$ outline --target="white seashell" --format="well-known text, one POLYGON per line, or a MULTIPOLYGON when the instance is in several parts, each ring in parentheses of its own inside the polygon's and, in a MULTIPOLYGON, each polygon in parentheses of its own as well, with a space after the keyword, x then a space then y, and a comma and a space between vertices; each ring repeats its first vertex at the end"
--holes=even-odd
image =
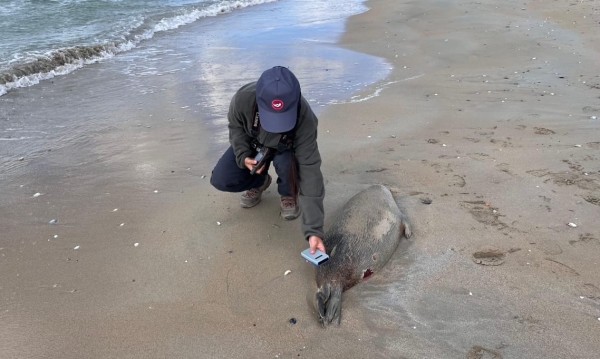
POLYGON ((574 228, 577 227, 577 224, 571 222, 567 224, 569 226, 574 228))
POLYGON ((35 193, 33 196, 33 197, 37 197, 41 195, 41 193, 37 192, 39 193, 35 193))
POLYGON ((217 221, 217 225, 220 226, 221 224, 221 222, 217 221))
POLYGON ((81 247, 79 246, 75 246, 74 249, 75 250, 79 249, 81 247))
POLYGON ((139 243, 134 243, 134 247, 138 247, 139 245, 139 243))
POLYGON ((284 276, 285 276, 291 273, 291 270, 286 270, 284 274, 284 276))

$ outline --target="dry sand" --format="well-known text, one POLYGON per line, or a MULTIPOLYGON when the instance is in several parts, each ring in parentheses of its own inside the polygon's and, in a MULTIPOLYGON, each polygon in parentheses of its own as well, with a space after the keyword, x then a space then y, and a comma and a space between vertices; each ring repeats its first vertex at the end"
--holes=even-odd
MULTIPOLYGON (((278 220, 278 199, 273 188, 255 210, 240 210, 237 195, 220 193, 210 187, 207 177, 215 161, 210 155, 172 157, 164 152, 189 151, 188 139, 206 135, 182 122, 144 131, 129 126, 113 140, 92 144, 99 149, 106 143, 123 147, 123 155, 109 160, 110 174, 101 163, 81 162, 94 172, 85 175, 70 167, 61 170, 58 153, 43 182, 26 184, 44 195, 3 209, 2 237, 15 239, 0 249, 0 357, 5 358, 476 358, 597 358, 600 351, 600 138, 598 134, 600 112, 599 65, 600 11, 597 1, 533 1, 483 2, 370 0, 370 11, 350 19, 341 46, 385 58, 394 68, 390 76, 344 103, 328 106, 320 116, 320 145, 327 191, 326 211, 333 214, 351 195, 373 183, 386 183, 397 192, 399 203, 413 224, 414 239, 404 242, 386 268, 345 294, 342 327, 321 329, 305 298, 314 293, 313 270, 298 255, 307 244, 299 238, 298 223, 278 220), (505 254, 505 262, 497 266, 476 265, 471 255, 484 246, 495 246, 505 254), (144 161, 155 165, 134 169, 138 177, 124 176, 133 164, 144 161), (55 215, 69 219, 48 227, 46 219, 55 215)), ((167 116, 180 108, 163 104, 148 104, 145 111, 167 116)), ((194 141, 197 154, 211 153, 201 141, 194 141)))

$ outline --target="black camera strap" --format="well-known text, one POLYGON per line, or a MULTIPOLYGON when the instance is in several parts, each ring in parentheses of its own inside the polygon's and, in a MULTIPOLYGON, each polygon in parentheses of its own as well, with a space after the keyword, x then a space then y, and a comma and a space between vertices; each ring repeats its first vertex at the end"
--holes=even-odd
MULTIPOLYGON (((292 144, 293 134, 293 130, 286 133, 280 135, 280 138, 278 142, 277 149, 279 152, 283 152, 286 148, 287 149, 291 148, 292 144)), ((252 137, 258 138, 261 129, 259 112, 256 104, 254 110, 254 115, 251 123, 250 130, 252 137)))
POLYGON ((254 115, 251 123, 250 130, 252 136, 256 138, 257 138, 260 132, 260 118, 258 110, 257 105, 255 105, 254 110, 254 115))

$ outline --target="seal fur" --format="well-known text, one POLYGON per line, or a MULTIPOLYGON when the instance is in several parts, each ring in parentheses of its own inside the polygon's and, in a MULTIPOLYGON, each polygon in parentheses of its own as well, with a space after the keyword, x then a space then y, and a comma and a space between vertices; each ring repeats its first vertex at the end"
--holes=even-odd
POLYGON ((341 318, 341 307, 342 293, 381 269, 385 265, 396 249, 402 236, 410 237, 411 232, 407 217, 400 211, 389 189, 381 185, 374 185, 359 193, 350 199, 333 221, 331 226, 326 233, 324 241, 330 259, 328 263, 317 268, 316 273, 316 281, 318 289, 315 298, 315 305, 322 325, 326 326, 333 323, 339 325, 341 318))

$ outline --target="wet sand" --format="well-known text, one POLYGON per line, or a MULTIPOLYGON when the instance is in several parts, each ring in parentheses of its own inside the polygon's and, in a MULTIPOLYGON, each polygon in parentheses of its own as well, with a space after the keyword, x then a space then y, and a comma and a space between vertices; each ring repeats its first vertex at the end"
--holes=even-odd
POLYGON ((388 77, 348 99, 321 109, 319 141, 326 181, 326 212, 332 214, 355 193, 373 183, 385 183, 394 189, 401 207, 413 224, 413 239, 403 242, 386 268, 345 294, 342 327, 321 329, 305 298, 314 292, 313 269, 299 257, 306 244, 300 237, 298 223, 278 219, 278 195, 272 187, 259 206, 249 211, 239 208, 237 195, 219 193, 207 183, 215 159, 211 136, 183 106, 194 106, 193 83, 139 105, 143 110, 112 104, 110 115, 128 119, 78 145, 81 152, 73 154, 72 148, 57 149, 30 163, 43 175, 21 178, 10 186, 0 221, 3 239, 0 254, 0 349, 9 358, 59 357, 64 358, 324 358, 596 358, 600 348, 600 224, 599 119, 598 59, 599 11, 594 2, 435 2, 405 3, 389 0, 367 2, 371 10, 349 20, 340 46, 386 59, 394 68, 388 77), (495 246, 506 255, 499 266, 477 265, 471 255, 484 246, 495 246), (149 116, 177 121, 149 122, 149 116))

